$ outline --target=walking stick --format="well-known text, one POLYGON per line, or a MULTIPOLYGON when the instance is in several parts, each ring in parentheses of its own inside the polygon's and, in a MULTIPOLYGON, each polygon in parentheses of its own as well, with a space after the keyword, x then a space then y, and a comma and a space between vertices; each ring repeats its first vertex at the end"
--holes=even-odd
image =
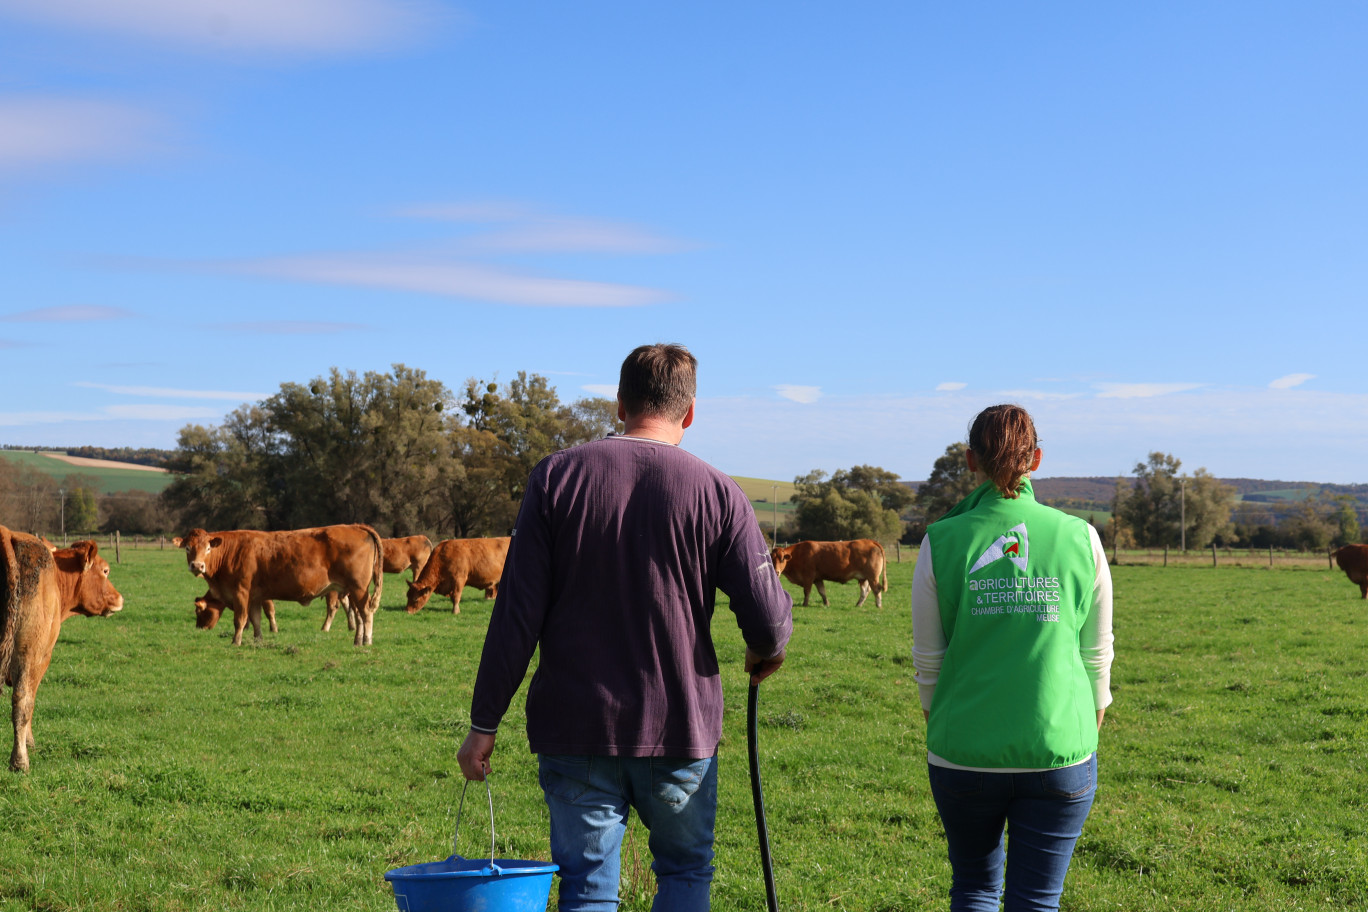
POLYGON ((777 912, 778 908, 765 812, 759 765, 757 727, 758 684, 751 684, 749 688, 748 709, 748 751, 751 783, 759 841, 761 860, 765 883, 768 908, 769 912, 777 912))

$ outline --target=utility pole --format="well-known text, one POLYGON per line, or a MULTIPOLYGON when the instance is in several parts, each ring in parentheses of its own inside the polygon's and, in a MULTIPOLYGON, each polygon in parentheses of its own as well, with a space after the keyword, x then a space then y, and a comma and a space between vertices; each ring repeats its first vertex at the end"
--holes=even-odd
POLYGON ((61 508, 60 512, 61 518, 61 531, 63 546, 67 545, 65 529, 65 493, 64 489, 59 488, 59 493, 61 504, 61 508))

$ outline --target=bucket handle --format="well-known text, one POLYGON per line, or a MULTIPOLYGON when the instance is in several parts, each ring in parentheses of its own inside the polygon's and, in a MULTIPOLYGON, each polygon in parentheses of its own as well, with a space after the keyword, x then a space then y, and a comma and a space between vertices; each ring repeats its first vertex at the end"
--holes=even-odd
MULTIPOLYGON (((492 788, 489 781, 489 777, 487 773, 484 780, 486 786, 490 817, 491 844, 490 853, 490 867, 496 874, 502 870, 494 862, 496 843, 494 824, 494 813, 492 795, 492 788)), ((459 852, 459 830, 466 792, 470 780, 466 780, 462 792, 461 800, 458 806, 458 811, 453 839, 453 857, 460 857, 459 852)))

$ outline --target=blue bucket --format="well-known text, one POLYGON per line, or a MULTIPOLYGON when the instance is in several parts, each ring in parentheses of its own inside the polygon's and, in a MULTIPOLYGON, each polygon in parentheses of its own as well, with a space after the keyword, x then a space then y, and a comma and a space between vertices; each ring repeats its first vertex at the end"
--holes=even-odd
MULTIPOLYGON (((490 808, 491 849, 489 858, 467 859, 455 853, 443 861, 404 866, 386 872, 383 879, 390 881, 399 912, 544 912, 548 902, 552 877, 559 867, 553 863, 493 858, 495 845, 492 790, 487 775, 485 780, 490 808)), ((465 794, 464 786, 457 816, 453 849, 458 838, 465 794)))
POLYGON ((501 859, 466 859, 453 855, 444 861, 412 865, 390 870, 383 875, 392 886, 399 912, 543 912, 547 907, 553 873, 557 870, 557 865, 542 862, 501 859))

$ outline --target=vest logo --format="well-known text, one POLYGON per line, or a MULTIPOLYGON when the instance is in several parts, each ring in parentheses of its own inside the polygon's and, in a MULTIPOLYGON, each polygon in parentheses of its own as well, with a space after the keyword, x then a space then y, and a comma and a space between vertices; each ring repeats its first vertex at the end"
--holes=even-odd
POLYGON ((999 537, 977 560, 968 572, 973 573, 1001 559, 1005 558, 1023 572, 1027 569, 1029 553, 1029 545, 1026 525, 1022 523, 1012 528, 1005 534, 999 537))

